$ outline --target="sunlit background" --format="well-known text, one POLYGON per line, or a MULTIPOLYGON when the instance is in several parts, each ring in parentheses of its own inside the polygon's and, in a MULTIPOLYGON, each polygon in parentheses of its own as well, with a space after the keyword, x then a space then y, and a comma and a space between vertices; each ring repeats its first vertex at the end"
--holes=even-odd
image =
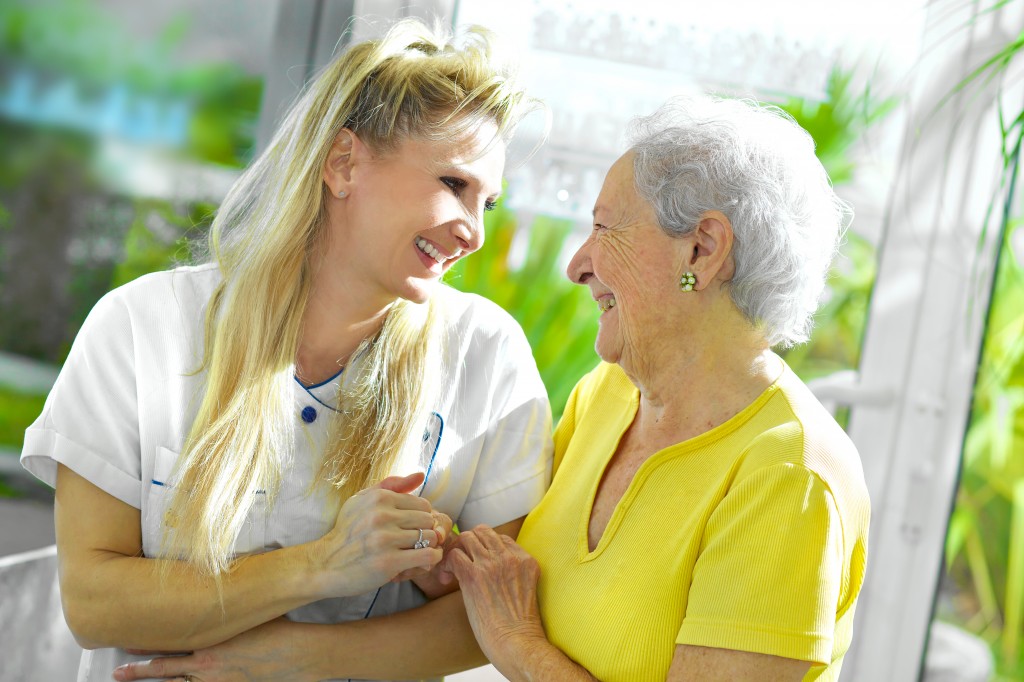
MULTIPOLYGON (((551 126, 543 145, 544 116, 528 119, 513 147, 503 203, 489 218, 486 247, 454 270, 449 284, 490 297, 511 312, 525 328, 558 416, 575 381, 595 364, 596 309, 587 292, 565 280, 563 267, 588 228, 590 212, 608 166, 624 151, 623 132, 630 117, 651 112, 673 93, 705 92, 775 103, 810 131, 837 190, 856 210, 810 345, 789 351, 785 358, 835 412, 861 450, 874 506, 871 565, 844 680, 1024 680, 1024 234, 1016 169, 1024 117, 1020 52, 1024 49, 1024 0, 691 1, 419 0, 218 0, 8 0, 0 4, 0 558, 0 617, 12 623, 30 609, 38 619, 60 619, 51 584, 19 582, 17 554, 53 544, 52 492, 21 474, 17 462, 25 427, 34 419, 84 317, 100 295, 140 275, 190 260, 188 241, 202 236, 221 198, 267 137, 291 96, 338 48, 379 33, 390 19, 409 15, 490 27, 517 56, 529 91, 546 102, 551 126)), ((25 664, 41 645, 0 622, 0 640, 24 643, 13 656, 25 664)), ((17 666, 0 664, 0 680, 15 680, 17 666)), ((52 553, 31 558, 52 570, 52 553)), ((456 679, 497 679, 479 671, 456 679)))

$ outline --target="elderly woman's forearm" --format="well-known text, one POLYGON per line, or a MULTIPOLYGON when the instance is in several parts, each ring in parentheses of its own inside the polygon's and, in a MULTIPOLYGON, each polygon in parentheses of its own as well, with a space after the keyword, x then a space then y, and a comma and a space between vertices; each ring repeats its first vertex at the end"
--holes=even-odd
POLYGON ((560 650, 545 639, 528 650, 520 651, 513 666, 497 666, 499 671, 512 682, 540 682, 550 680, 558 680, 562 682, 597 682, 596 678, 583 667, 573 661, 560 650))

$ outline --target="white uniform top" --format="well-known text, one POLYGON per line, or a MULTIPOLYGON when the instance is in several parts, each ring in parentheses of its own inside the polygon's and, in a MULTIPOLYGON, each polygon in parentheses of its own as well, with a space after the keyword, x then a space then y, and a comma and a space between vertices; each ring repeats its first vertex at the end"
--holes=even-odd
MULTIPOLYGON (((205 309, 220 276, 215 266, 207 265, 151 274, 106 294, 89 314, 38 419, 27 430, 21 460, 24 467, 53 487, 58 462, 140 511, 145 556, 158 556, 167 491, 174 483, 174 467, 202 397, 206 373, 194 374, 202 357, 205 309)), ((526 338, 510 316, 488 300, 439 286, 435 295, 445 297, 445 379, 420 441, 402 453, 393 473, 427 472, 420 494, 466 529, 478 524, 498 525, 525 515, 537 504, 550 482, 552 452, 549 404, 526 338)), ((340 376, 311 388, 294 382, 293 393, 296 426, 293 464, 285 471, 275 505, 268 510, 264 494, 259 496, 234 548, 238 554, 260 552, 315 540, 334 527, 338 502, 330 503, 322 485, 309 494, 322 454, 330 410, 336 408, 340 376)), ((424 596, 410 583, 390 584, 360 597, 324 600, 289 613, 289 618, 309 622, 337 622, 388 614, 424 603, 424 596)), ((78 681, 109 681, 113 667, 136 658, 114 648, 84 652, 78 681)))

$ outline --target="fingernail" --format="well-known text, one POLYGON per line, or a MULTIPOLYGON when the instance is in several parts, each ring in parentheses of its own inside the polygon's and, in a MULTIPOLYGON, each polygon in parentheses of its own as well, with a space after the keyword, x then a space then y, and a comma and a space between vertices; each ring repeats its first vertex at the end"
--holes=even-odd
POLYGON ((122 681, 127 679, 127 669, 126 665, 121 665, 114 669, 112 676, 114 680, 122 681))

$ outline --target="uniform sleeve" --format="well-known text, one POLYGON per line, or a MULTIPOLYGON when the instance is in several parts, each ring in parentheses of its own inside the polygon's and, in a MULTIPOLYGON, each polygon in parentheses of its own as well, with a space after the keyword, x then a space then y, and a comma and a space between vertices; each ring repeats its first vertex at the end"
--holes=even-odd
POLYGON ((540 501, 550 484, 552 461, 551 415, 549 402, 529 345, 520 329, 516 327, 505 340, 495 360, 499 369, 493 374, 494 392, 490 421, 469 495, 457 521, 461 528, 470 528, 480 523, 496 526, 526 515, 540 501))
POLYGON ((109 494, 136 508, 140 507, 140 454, 136 376, 133 331, 128 311, 115 292, 111 292, 99 301, 88 316, 74 342, 70 353, 45 403, 42 413, 26 431, 21 463, 28 471, 49 485, 56 486, 57 463, 63 464, 109 494))
POLYGON ((779 464, 756 470, 732 488, 709 517, 699 557, 694 567, 685 617, 677 637, 676 643, 749 651, 826 664, 831 660, 836 611, 843 575, 842 530, 836 504, 827 486, 810 470, 791 464, 779 464))

